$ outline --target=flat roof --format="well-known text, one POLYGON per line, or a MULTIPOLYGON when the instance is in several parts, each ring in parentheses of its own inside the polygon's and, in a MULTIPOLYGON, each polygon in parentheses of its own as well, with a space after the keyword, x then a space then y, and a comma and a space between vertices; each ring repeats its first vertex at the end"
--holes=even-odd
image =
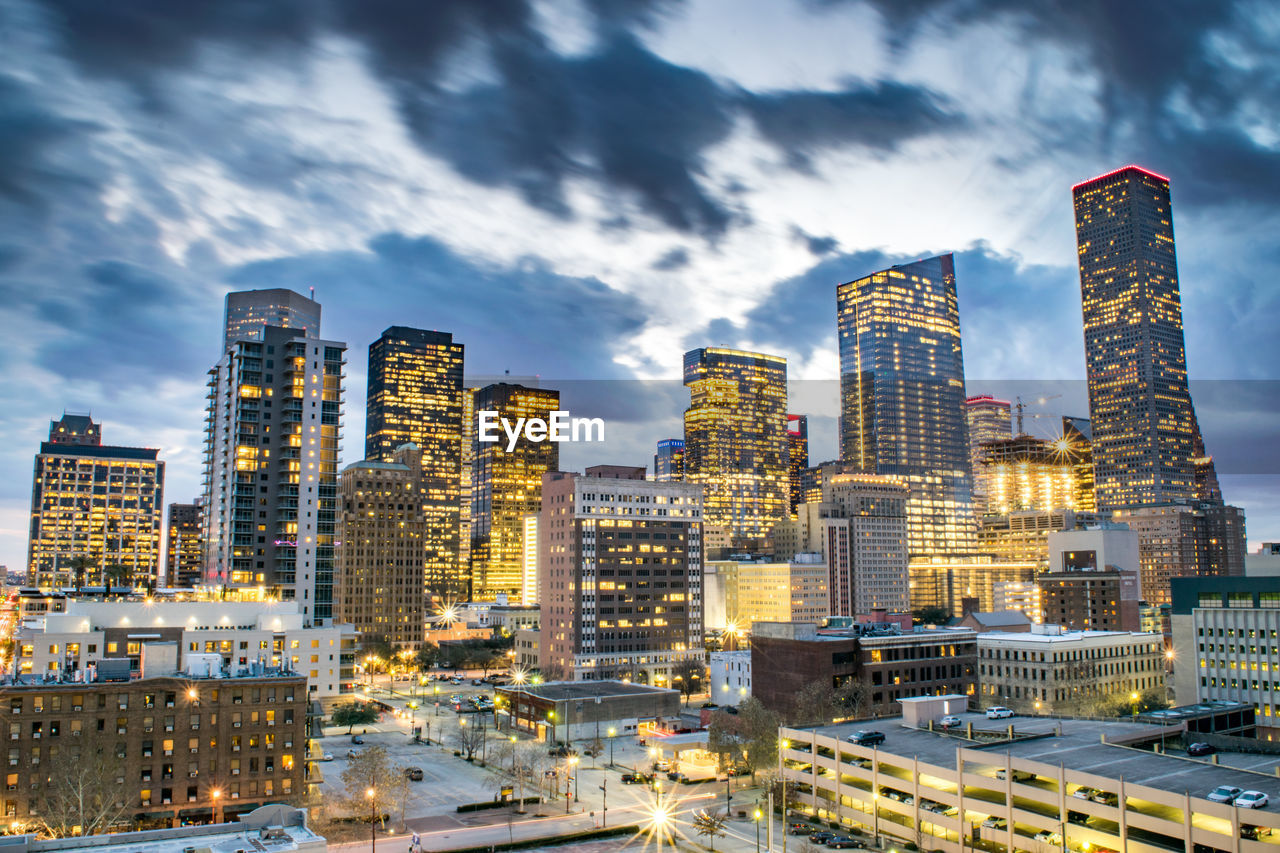
POLYGON ((671 694, 678 695, 678 690, 618 681, 583 681, 581 682, 549 682, 538 685, 504 685, 502 689, 508 692, 519 692, 551 701, 561 701, 586 698, 606 698, 624 696, 671 694))
POLYGON ((986 642, 997 641, 1013 643, 1029 642, 1034 643, 1073 642, 1125 637, 1154 639, 1162 636, 1158 634, 1147 632, 1103 631, 1074 631, 1057 634, 1041 634, 1033 630, 1029 632, 984 632, 979 635, 980 641, 986 642))

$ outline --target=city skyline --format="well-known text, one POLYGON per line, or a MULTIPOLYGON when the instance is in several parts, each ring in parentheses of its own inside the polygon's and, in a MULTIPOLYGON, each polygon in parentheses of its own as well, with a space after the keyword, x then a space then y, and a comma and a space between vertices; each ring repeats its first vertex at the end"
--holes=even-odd
MULTIPOLYGON (((1180 49, 1141 64, 1087 18, 1046 10, 1022 20, 986 11, 960 22, 945 3, 911 14, 854 3, 787 7, 786 19, 762 5, 740 39, 771 37, 771 59, 747 61, 735 44, 713 37, 724 13, 707 2, 648 7, 647 20, 543 4, 524 23, 525 46, 562 77, 574 130, 545 142, 584 166, 576 174, 502 147, 471 160, 462 139, 487 133, 482 112, 501 68, 466 68, 466 56, 406 57, 377 22, 352 22, 339 38, 331 21, 301 21, 287 39, 243 33, 216 12, 174 11, 154 24, 174 49, 160 56, 67 11, 59 24, 49 3, 8 3, 18 36, 0 64, 0 100, 18 132, 0 178, 0 210, 11 236, 0 250, 5 326, 13 332, 0 424, 9 487, 0 492, 0 563, 23 566, 30 458, 50 417, 88 410, 118 444, 159 448, 167 465, 166 500, 185 503, 198 494, 204 372, 215 358, 226 291, 262 287, 316 288, 330 337, 360 352, 390 323, 447 331, 468 348, 468 374, 542 374, 548 387, 585 380, 663 379, 679 391, 679 354, 691 346, 723 346, 780 354, 803 383, 837 376, 830 298, 836 283, 942 251, 955 251, 969 394, 987 393, 984 379, 1084 380, 1084 357, 1069 186, 1133 161, 1171 178, 1192 395, 1228 501, 1248 510, 1251 543, 1274 538, 1280 522, 1271 436, 1277 386, 1245 383, 1204 395, 1196 380, 1276 380, 1277 344, 1266 327, 1278 304, 1274 287, 1277 157, 1260 128, 1271 108, 1253 99, 1216 39, 1274 71, 1238 5, 1198 11, 1182 20, 1143 21, 1180 49), (607 72, 649 97, 615 119, 642 121, 660 105, 677 132, 639 134, 630 147, 584 120, 602 100, 591 79, 607 72), (387 83, 407 62, 426 80, 448 78, 449 121, 433 136, 404 116, 406 94, 387 83), (982 36, 1007 44, 1019 84, 1000 86, 1002 69, 959 56, 982 36), (1071 80, 1032 57, 1037 47, 1060 51, 1081 69, 1071 80), (839 35, 854 38, 868 50, 814 50, 839 35), (954 47, 937 55, 942 24, 954 25, 954 47), (866 192, 881 198, 869 213, 847 202, 866 192), (667 79, 681 95, 672 105, 653 93, 667 79), (927 186, 940 205, 911 204, 927 186), (1191 85, 1199 76, 1221 84, 1212 91, 1191 85), (250 97, 244 84, 274 81, 250 97)), ((645 464, 657 440, 677 434, 680 404, 638 413, 613 404, 635 440, 563 459, 563 469, 601 462, 645 464)), ((365 375, 351 359, 342 465, 358 461, 365 375)), ((825 415, 795 401, 787 410, 811 415, 812 462, 834 457, 833 397, 825 415)))

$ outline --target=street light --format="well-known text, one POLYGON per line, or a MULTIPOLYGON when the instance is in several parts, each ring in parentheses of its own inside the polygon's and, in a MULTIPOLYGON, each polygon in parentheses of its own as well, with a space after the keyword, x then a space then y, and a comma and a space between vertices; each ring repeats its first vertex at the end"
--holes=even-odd
POLYGON ((211 791, 211 796, 213 800, 213 821, 215 824, 219 823, 218 816, 218 802, 221 795, 221 790, 216 788, 211 791))
POLYGON ((613 751, 614 743, 614 739, 616 735, 616 728, 610 726, 607 731, 609 739, 610 752, 609 765, 611 768, 614 764, 614 755, 613 751))
POLYGON ((574 782, 574 798, 576 803, 580 798, 579 789, 579 775, 577 770, 577 766, 579 762, 579 757, 575 755, 571 755, 568 759, 574 782))
POLYGON ((753 813, 753 819, 755 823, 755 841, 756 853, 759 853, 760 849, 760 824, 763 814, 761 809, 758 806, 753 813))
POLYGON ((371 825, 371 853, 376 853, 376 810, 375 789, 371 787, 366 790, 366 795, 370 802, 371 816, 370 827, 371 825))
POLYGON ((440 688, 438 684, 434 685, 435 703, 435 715, 439 717, 439 698, 440 688))

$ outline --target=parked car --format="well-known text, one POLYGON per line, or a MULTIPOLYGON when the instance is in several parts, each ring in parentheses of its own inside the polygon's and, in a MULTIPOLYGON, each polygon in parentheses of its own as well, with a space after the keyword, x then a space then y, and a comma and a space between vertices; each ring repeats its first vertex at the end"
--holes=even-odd
POLYGON ((1090 817, 1087 813, 1068 810, 1068 822, 1079 825, 1083 825, 1087 824, 1090 817))
POLYGON ((813 831, 813 827, 811 825, 802 823, 791 823, 788 828, 788 834, 795 835, 807 835, 813 831))
POLYGON ((1234 805, 1241 807, 1255 809, 1262 808, 1268 805, 1269 799, 1266 793, 1254 790, 1247 790, 1238 795, 1234 801, 1234 805))
POLYGON ((334 754, 327 752, 323 752, 319 760, 325 762, 334 760, 334 754))
POLYGON ((1216 752, 1215 748, 1209 744, 1201 742, 1190 743, 1187 749, 1188 756, 1203 756, 1210 755, 1216 752))
POLYGON ((345 758, 349 760, 357 757, 359 753, 357 751, 349 749, 345 754, 345 758))
POLYGON ((836 849, 864 849, 866 846, 865 842, 850 836, 835 836, 827 841, 824 846, 836 849))
POLYGON ((422 781, 424 778, 424 772, 420 767, 413 766, 405 768, 405 776, 411 781, 422 781))
POLYGON ((1273 834, 1273 831, 1269 828, 1245 824, 1241 826, 1240 832, 1241 838, 1258 840, 1273 834))
POLYGON ((646 785, 650 784, 654 781, 654 777, 648 774, 642 773, 627 773, 622 775, 621 780, 623 784, 641 784, 646 785))
POLYGON ((1230 786, 1219 786, 1207 795, 1207 799, 1212 802, 1229 803, 1233 803, 1238 796, 1243 793, 1241 788, 1230 786))
POLYGON ((556 757, 567 757, 577 755, 578 751, 574 748, 565 744, 560 744, 549 750, 549 755, 556 757))
POLYGON ((1010 718, 1014 716, 1014 712, 1009 708, 1001 706, 994 706, 986 709, 986 717, 993 720, 998 719, 1010 718))
POLYGON ((990 816, 981 823, 982 827, 987 828, 1002 829, 1000 830, 1007 829, 1008 822, 1006 818, 997 816, 990 816))
POLYGON ((472 685, 476 686, 480 686, 484 684, 484 680, 476 678, 478 679, 472 679, 472 685))
POLYGON ((958 808, 934 801, 922 799, 921 806, 922 809, 933 813, 951 816, 958 814, 958 808))
POLYGON ((807 839, 812 842, 824 844, 830 839, 836 837, 835 833, 827 831, 821 831, 810 834, 807 839))
MULTIPOLYGON (((1034 773, 1027 771, 1014 769, 1012 772, 1012 777, 1014 781, 1032 781, 1037 778, 1034 773)), ((1006 771, 1002 768, 996 770, 995 778, 1002 780, 1006 778, 1006 771)))
POLYGON ((1087 786, 1083 786, 1074 791, 1072 796, 1079 799, 1090 800, 1095 793, 1098 793, 1098 790, 1087 786))
POLYGON ((1110 806, 1118 806, 1118 797, 1115 793, 1103 791, 1096 791, 1090 798, 1092 802, 1098 803, 1110 806))
POLYGON ((363 745, 364 741, 362 737, 358 735, 354 735, 350 738, 350 742, 355 745, 363 745))
POLYGON ((1042 830, 1035 835, 1034 840, 1053 845, 1060 845, 1062 841, 1061 835, 1055 832, 1048 830, 1042 830))
POLYGON ((677 770, 672 770, 667 773, 667 778, 672 781, 683 784, 689 784, 691 781, 689 777, 683 773, 677 770))
POLYGON ((859 730, 848 736, 846 740, 850 743, 867 746, 881 744, 885 742, 885 733, 877 731, 865 731, 859 730))
POLYGON ((948 728, 957 727, 961 725, 961 720, 958 716, 950 715, 943 716, 940 721, 940 726, 945 729, 948 728))

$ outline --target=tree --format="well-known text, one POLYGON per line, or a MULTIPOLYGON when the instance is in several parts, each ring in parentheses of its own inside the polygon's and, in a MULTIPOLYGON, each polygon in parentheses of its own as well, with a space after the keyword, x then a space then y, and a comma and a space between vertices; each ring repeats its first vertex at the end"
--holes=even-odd
POLYGON ((376 670, 386 665, 394 655, 394 649, 391 644, 384 639, 378 638, 368 638, 362 645, 359 660, 369 668, 368 658, 375 658, 371 669, 376 670))
POLYGON ((704 810, 700 810, 696 813, 693 823, 694 828, 698 835, 709 837, 710 847, 714 852, 714 841, 716 837, 725 835, 726 817, 708 813, 704 810))
POLYGON ((690 696, 695 692, 701 692, 702 683, 705 677, 706 668, 700 660, 684 659, 677 662, 672 668, 673 678, 678 684, 686 705, 690 696))
POLYGON ((951 617, 950 611, 942 607, 926 607, 913 611, 913 622, 916 624, 943 624, 949 621, 951 617))
POLYGON ((777 713, 767 708, 754 696, 740 705, 738 716, 740 723, 747 764, 754 778, 760 771, 774 766, 778 758, 778 731, 781 721, 777 713))
POLYGON ((539 674, 544 682, 552 682, 565 680, 567 674, 565 668, 557 663, 549 662, 539 666, 539 674))
POLYGON ((842 719, 857 719, 867 716, 871 705, 872 695, 872 688, 867 682, 856 679, 850 679, 835 689, 834 700, 836 712, 836 717, 842 719))
POLYGON ((726 772, 745 760, 739 717, 717 710, 711 715, 708 734, 708 751, 716 756, 719 771, 726 772))
POLYGON ((346 789, 341 801, 352 815, 358 817, 375 814, 385 830, 387 817, 402 807, 402 801, 407 794, 407 788, 403 783, 406 768, 391 764, 386 749, 380 746, 373 746, 358 753, 340 775, 346 789))
POLYGON ((463 754, 464 758, 469 762, 474 760, 476 752, 480 750, 486 741, 487 733, 483 727, 468 721, 464 718, 460 718, 458 727, 454 734, 454 743, 463 754))
POLYGON ((363 702, 351 701, 333 707, 332 722, 335 726, 347 725, 348 729, 347 734, 351 734, 354 725, 364 725, 375 723, 378 718, 378 711, 373 705, 363 702))
POLYGON ((103 577, 104 587, 121 586, 125 586, 132 585, 133 569, 128 566, 120 564, 112 564, 105 567, 103 571, 103 577))
POLYGON ((79 593, 82 589, 87 572, 95 566, 94 562, 88 555, 76 555, 70 561, 70 567, 73 574, 75 591, 79 593))
POLYGON ((440 657, 440 652, 438 646, 429 642, 424 642, 421 647, 416 651, 415 660, 417 667, 421 670, 428 669, 436 664, 440 657))
POLYGON ((126 818, 131 809, 126 786, 122 784, 125 771, 123 759, 101 749, 65 748, 50 756, 47 766, 47 776, 38 800, 37 812, 43 834, 55 837, 100 834, 132 822, 126 818))
POLYGON ((799 727, 829 724, 834 717, 836 704, 834 688, 827 682, 820 679, 808 683, 795 694, 792 705, 792 711, 789 717, 791 724, 799 727))

